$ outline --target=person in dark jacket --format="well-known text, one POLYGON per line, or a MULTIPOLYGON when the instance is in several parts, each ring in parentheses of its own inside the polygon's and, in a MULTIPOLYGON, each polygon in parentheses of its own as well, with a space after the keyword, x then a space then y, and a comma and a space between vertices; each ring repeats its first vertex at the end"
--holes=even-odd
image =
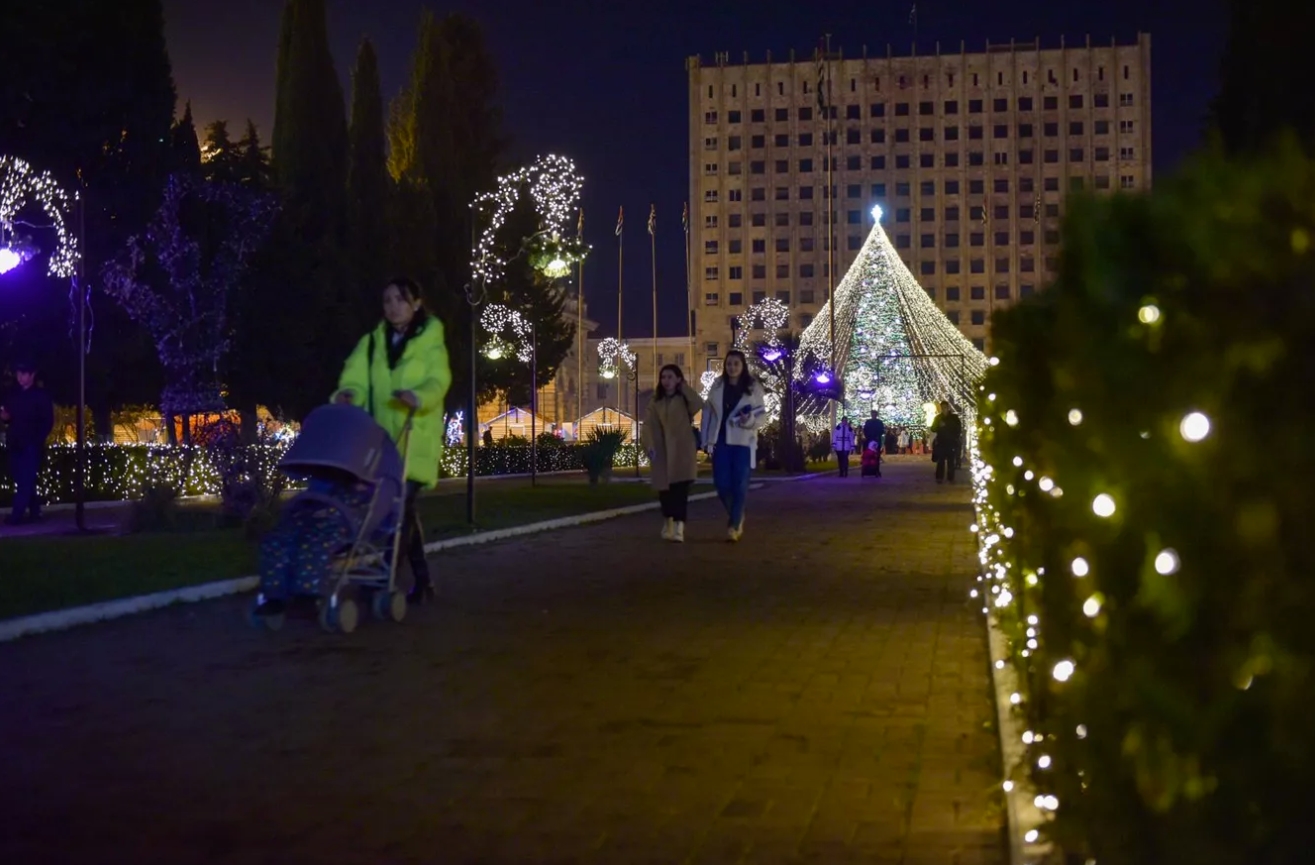
POLYGON ((19 525, 27 518, 34 521, 40 518, 40 503, 37 493, 37 480, 46 442, 54 426, 54 408, 50 396, 36 381, 36 365, 23 359, 13 366, 18 384, 0 402, 0 419, 7 424, 6 439, 10 468, 15 488, 12 514, 4 521, 9 525, 19 525))
POLYGON ((958 415, 954 413, 948 401, 942 401, 940 411, 932 424, 931 429, 936 435, 932 449, 932 458, 936 465, 936 482, 941 483, 946 480, 953 484, 962 442, 962 423, 958 415))
MULTIPOLYGON (((866 450, 868 444, 875 442, 877 446, 878 457, 885 442, 886 428, 877 411, 873 409, 870 419, 865 422, 863 427, 864 449, 866 450)), ((879 462, 875 476, 880 476, 879 462)))

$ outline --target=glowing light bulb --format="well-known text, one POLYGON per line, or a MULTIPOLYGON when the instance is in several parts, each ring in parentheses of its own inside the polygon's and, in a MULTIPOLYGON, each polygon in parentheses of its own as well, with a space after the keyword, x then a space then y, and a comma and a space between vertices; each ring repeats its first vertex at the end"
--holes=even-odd
POLYGON ((1023 464, 1023 460, 1021 456, 1015 456, 1012 461, 1012 464, 1016 467, 1021 467, 1023 464))
POLYGON ((1025 833, 1024 840, 1028 843, 1035 843, 1039 837, 1039 832, 1035 828, 1025 833))
POLYGON ((1092 504, 1092 510, 1098 517, 1107 518, 1113 515, 1116 510, 1116 506, 1112 497, 1105 492, 1096 496, 1092 504))
POLYGON ((988 359, 991 366, 998 366, 1001 360, 997 357, 992 357, 988 359))
POLYGON ((1005 413, 1005 423, 1011 427, 1017 426, 1019 422, 1018 416, 1014 410, 1010 409, 1005 413))
POLYGON ((1028 624, 1034 626, 1039 623, 1038 617, 1035 615, 1028 615, 1027 620, 1028 624))
POLYGON ((1176 573, 1180 566, 1180 560, 1176 551, 1171 548, 1166 548, 1158 553, 1154 561, 1155 570, 1162 575, 1170 575, 1176 573))
POLYGON ((1087 735, 1087 730, 1086 725, 1080 724, 1076 728, 1076 734, 1079 739, 1085 739, 1087 735))
POLYGON ((992 392, 988 394, 988 398, 987 396, 988 401, 994 402, 996 398, 996 394, 992 392))
POLYGON ((1026 585, 1034 587, 1038 584, 1038 578, 1036 574, 1028 574, 1025 578, 1026 585))
POLYGON ((1080 578, 1085 577, 1089 574, 1090 570, 1089 563, 1082 557, 1075 557, 1071 563, 1070 568, 1073 575, 1080 578))
POLYGON ((1032 744, 1034 739, 1034 734, 1030 731, 1025 731, 1022 735, 1022 741, 1026 744, 1032 744))
POLYGON ((1010 780, 1005 780, 1002 785, 1003 790, 1007 793, 1012 791, 1014 788, 1014 783, 1010 780))
POLYGON ((1075 671, 1075 664, 1070 660, 1066 659, 1057 663, 1052 670, 1052 675, 1054 679, 1060 682, 1064 682, 1068 681, 1075 671))
POLYGON ((1005 662, 1002 660, 997 660, 995 663, 995 668, 1002 670, 1005 666, 1005 662))
POLYGON ((969 529, 970 533, 976 533, 979 531, 979 527, 975 522, 974 524, 970 524, 969 529))
POLYGON ((1071 425, 1076 426, 1081 424, 1083 420, 1083 413, 1078 408, 1073 408, 1068 413, 1068 420, 1071 425))
POLYGON ((1100 612, 1103 606, 1099 596, 1093 595, 1083 603, 1083 612, 1087 617, 1092 618, 1096 617, 1100 612))
POLYGON ((1047 477, 1043 477, 1039 480, 1038 487, 1044 492, 1048 492, 1053 489, 1055 485, 1053 480, 1047 477))
POLYGON ((1010 695, 1010 701, 1011 705, 1019 705, 1022 701, 1021 695, 1019 693, 1015 692, 1010 695))
POLYGON ((1151 324, 1155 323, 1160 319, 1161 315, 1159 308, 1153 304, 1146 304, 1139 309, 1138 314, 1139 320, 1144 324, 1151 324))
POLYGON ((1179 430, 1182 438, 1191 443, 1199 442, 1208 436, 1211 426, 1209 418, 1203 413, 1198 411, 1187 414, 1180 422, 1179 430))
POLYGON ((1030 470, 1029 470, 1024 473, 1024 479, 1030 481, 1035 477, 1034 473, 1030 470))
POLYGON ((1041 755, 1037 760, 1036 765, 1041 769, 1047 769, 1052 765, 1052 761, 1049 755, 1041 755))

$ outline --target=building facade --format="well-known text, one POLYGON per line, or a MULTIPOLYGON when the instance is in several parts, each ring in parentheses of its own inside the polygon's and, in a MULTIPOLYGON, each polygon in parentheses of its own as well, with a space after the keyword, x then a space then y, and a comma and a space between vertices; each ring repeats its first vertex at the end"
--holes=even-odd
POLYGON ((736 314, 763 297, 776 297, 792 307, 791 329, 802 330, 820 311, 832 284, 842 278, 872 228, 874 205, 881 205, 883 227, 908 268, 962 332, 984 349, 992 312, 1040 289, 1055 273, 1065 195, 1072 191, 1141 190, 1151 184, 1151 37, 1140 33, 1135 43, 1042 48, 1038 42, 987 44, 984 52, 924 55, 845 58, 838 53, 755 63, 732 64, 724 53, 706 67, 697 56, 688 59, 691 231, 698 365, 705 368, 730 347, 736 314))

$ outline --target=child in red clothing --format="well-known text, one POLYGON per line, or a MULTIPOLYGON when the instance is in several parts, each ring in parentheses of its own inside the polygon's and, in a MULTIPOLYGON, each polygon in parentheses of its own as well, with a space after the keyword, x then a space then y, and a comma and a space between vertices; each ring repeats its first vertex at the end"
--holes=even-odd
POLYGON ((869 443, 867 448, 863 452, 861 458, 861 476, 880 476, 880 450, 877 442, 874 441, 869 443))

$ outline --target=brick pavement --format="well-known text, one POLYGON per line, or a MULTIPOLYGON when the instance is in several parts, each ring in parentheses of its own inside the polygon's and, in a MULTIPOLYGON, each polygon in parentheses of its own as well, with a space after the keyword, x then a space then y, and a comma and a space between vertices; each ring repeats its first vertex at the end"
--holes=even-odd
POLYGON ((662 545, 650 515, 442 556, 444 602, 397 626, 368 621, 351 637, 323 635, 308 621, 291 621, 279 635, 248 630, 237 599, 169 610, 0 647, 0 862, 268 863, 1001 863, 1005 858, 983 628, 964 600, 974 563, 966 487, 936 487, 924 461, 890 461, 885 479, 823 479, 752 492, 744 543, 726 545, 715 503, 695 505, 689 544, 662 545))

